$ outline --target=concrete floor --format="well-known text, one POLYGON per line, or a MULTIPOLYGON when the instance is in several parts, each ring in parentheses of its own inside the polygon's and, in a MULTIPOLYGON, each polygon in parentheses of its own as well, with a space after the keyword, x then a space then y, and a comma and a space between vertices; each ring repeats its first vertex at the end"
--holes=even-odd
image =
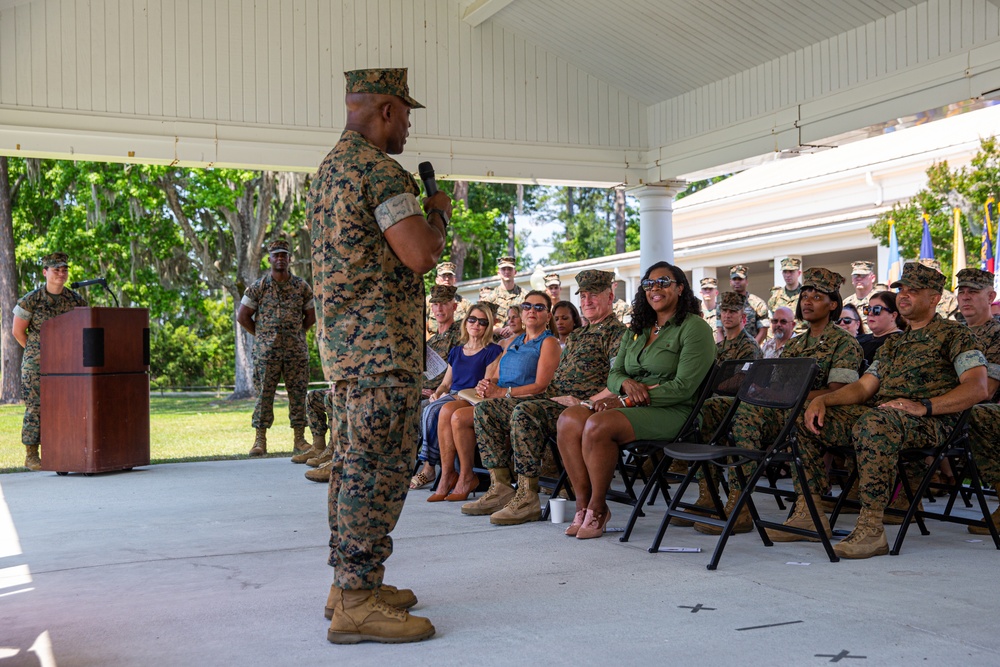
MULTIPOLYGON (((962 526, 930 523, 930 537, 911 530, 901 556, 830 564, 818 545, 797 543, 764 548, 755 533, 733 537, 717 572, 705 570, 715 539, 686 528, 670 528, 664 546, 702 547, 703 553, 646 553, 659 517, 653 509, 626 545, 613 534, 581 542, 561 535, 564 527, 542 522, 507 528, 491 527, 487 518, 461 516, 457 503, 426 504, 427 491, 411 492, 395 534, 395 553, 388 563, 387 582, 413 588, 421 600, 414 611, 433 619, 438 636, 419 644, 335 646, 326 642, 322 609, 332 575, 327 565, 326 486, 303 480, 304 467, 273 459, 160 465, 127 473, 58 477, 53 473, 0 475, 0 667, 27 665, 296 665, 378 665, 545 664, 818 665, 836 661, 854 665, 1000 665, 999 554, 988 540, 975 542, 962 526)), ((627 507, 613 505, 611 526, 624 526, 627 507)), ((778 517, 773 501, 761 499, 762 512, 778 517)))

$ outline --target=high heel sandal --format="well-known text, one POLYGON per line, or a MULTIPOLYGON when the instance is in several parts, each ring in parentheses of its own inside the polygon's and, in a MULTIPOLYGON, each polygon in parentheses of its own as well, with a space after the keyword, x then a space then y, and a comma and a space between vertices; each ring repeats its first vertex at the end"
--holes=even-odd
POLYGON ((587 510, 583 509, 576 512, 570 526, 566 529, 564 534, 568 536, 575 537, 583 524, 585 519, 587 510))
POLYGON ((576 537, 578 539, 589 539, 601 537, 610 518, 611 514, 610 510, 606 510, 601 518, 597 517, 592 510, 588 509, 585 516, 583 523, 578 530, 576 537))
POLYGON ((448 493, 440 493, 434 492, 427 498, 427 502, 439 502, 443 501, 448 497, 448 493))
POLYGON ((477 477, 475 486, 468 491, 462 494, 456 493, 451 493, 444 498, 450 502, 466 501, 470 494, 474 497, 479 488, 480 483, 477 477))

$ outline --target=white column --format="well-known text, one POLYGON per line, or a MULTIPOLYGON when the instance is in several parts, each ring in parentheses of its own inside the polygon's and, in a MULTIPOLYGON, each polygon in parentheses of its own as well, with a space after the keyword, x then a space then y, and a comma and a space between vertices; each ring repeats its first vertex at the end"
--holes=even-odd
POLYGON ((877 277, 877 282, 883 283, 887 283, 889 266, 889 248, 880 244, 877 247, 876 271, 877 277))
POLYGON ((661 184, 641 186, 632 192, 640 202, 640 274, 653 264, 659 261, 674 263, 672 219, 672 206, 673 198, 686 184, 682 181, 667 181, 661 184))
POLYGON ((700 281, 705 277, 717 278, 717 271, 715 267, 696 267, 691 269, 692 275, 692 287, 696 295, 697 295, 700 288, 700 281))

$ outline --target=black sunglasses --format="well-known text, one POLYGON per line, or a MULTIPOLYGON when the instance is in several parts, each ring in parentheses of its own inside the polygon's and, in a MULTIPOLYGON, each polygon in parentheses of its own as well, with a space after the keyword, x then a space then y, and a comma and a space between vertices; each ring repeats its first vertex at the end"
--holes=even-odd
POLYGON ((655 279, 643 279, 640 284, 642 289, 645 291, 650 291, 656 287, 661 289, 665 289, 678 282, 677 280, 668 278, 659 278, 655 279))
POLYGON ((856 319, 849 317, 843 317, 837 320, 837 324, 844 325, 848 325, 855 322, 860 321, 856 319))
POLYGON ((474 316, 470 316, 465 320, 469 324, 477 323, 481 326, 485 327, 489 325, 489 320, 485 318, 479 318, 474 316))
POLYGON ((532 310, 539 312, 548 310, 548 308, 545 304, 539 303, 532 304, 527 302, 521 303, 521 309, 526 312, 532 310))
POLYGON ((870 306, 867 305, 862 308, 864 315, 873 315, 877 316, 884 312, 888 312, 890 313, 895 312, 890 310, 887 306, 880 305, 870 306))

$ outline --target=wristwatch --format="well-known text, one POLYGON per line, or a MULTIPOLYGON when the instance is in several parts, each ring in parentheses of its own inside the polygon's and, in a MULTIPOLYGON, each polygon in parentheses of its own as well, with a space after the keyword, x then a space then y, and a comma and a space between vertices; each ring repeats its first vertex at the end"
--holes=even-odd
POLYGON ((932 416, 932 405, 930 399, 920 399, 920 403, 925 407, 926 411, 925 416, 932 416))
POLYGON ((512 387, 508 387, 505 396, 507 398, 512 398, 512 387))
POLYGON ((442 209, 435 208, 428 211, 427 215, 428 217, 433 214, 438 214, 441 218, 443 225, 446 227, 450 224, 450 219, 447 213, 442 209))

